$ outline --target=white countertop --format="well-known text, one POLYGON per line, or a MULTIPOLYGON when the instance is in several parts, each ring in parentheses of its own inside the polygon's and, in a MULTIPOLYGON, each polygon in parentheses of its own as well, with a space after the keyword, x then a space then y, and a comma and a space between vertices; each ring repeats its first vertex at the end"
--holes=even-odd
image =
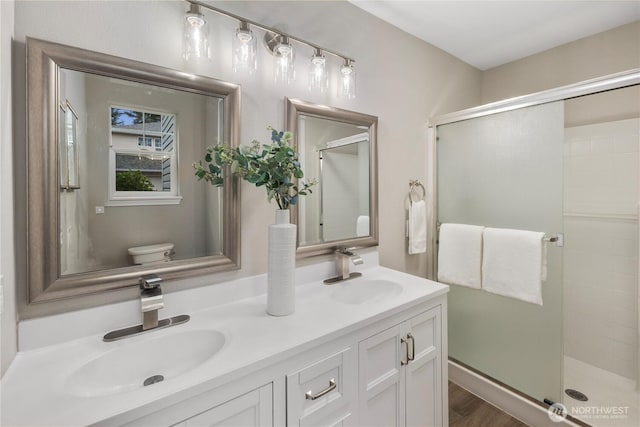
MULTIPOLYGON (((245 375, 248 369, 259 369, 362 327, 372 322, 395 314, 447 292, 448 286, 382 267, 362 268, 363 277, 355 280, 390 280, 402 285, 402 292, 391 297, 358 305, 335 301, 330 295, 338 288, 323 285, 318 279, 296 286, 296 312, 287 317, 272 317, 265 313, 266 295, 257 295, 190 312, 191 320, 185 324, 118 341, 106 343, 101 340, 107 329, 93 335, 19 352, 2 381, 1 422, 3 426, 36 425, 88 425, 116 416, 162 399, 170 399, 195 387, 203 390, 213 388, 245 375), (210 359, 191 371, 152 386, 106 396, 80 397, 67 392, 66 382, 69 376, 87 362, 114 348, 136 342, 189 330, 207 330, 212 329, 224 333, 226 341, 224 347, 210 359)), ((265 281, 264 277, 256 276, 253 281, 265 281)), ((168 317, 161 311, 160 318, 168 317)))

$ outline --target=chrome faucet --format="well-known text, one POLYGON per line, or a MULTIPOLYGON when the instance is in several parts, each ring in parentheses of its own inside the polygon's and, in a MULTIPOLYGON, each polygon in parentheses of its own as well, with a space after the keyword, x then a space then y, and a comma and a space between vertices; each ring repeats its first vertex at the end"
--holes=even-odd
POLYGON ((357 272, 349 272, 349 264, 350 260, 354 265, 359 265, 363 264, 362 258, 350 249, 344 247, 336 248, 335 254, 336 256, 336 264, 338 276, 328 279, 323 282, 326 284, 331 284, 342 281, 361 276, 361 273, 357 272))
POLYGON ((158 310, 163 308, 164 306, 162 291, 160 286, 162 281, 160 277, 154 274, 149 274, 141 277, 139 281, 140 286, 141 308, 143 318, 142 327, 143 330, 152 329, 158 327, 158 310))
POLYGON ((141 309, 143 320, 142 324, 127 327, 109 332, 103 336, 103 341, 108 342, 114 341, 152 331, 182 324, 190 320, 190 316, 185 314, 179 315, 163 319, 158 321, 158 310, 164 308, 163 296, 161 286, 162 279, 154 274, 140 276, 139 283, 141 309))

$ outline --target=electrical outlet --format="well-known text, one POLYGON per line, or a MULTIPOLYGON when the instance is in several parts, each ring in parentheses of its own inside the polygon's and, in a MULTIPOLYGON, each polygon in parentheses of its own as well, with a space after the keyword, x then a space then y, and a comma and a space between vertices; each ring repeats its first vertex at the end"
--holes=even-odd
POLYGON ((95 209, 95 213, 98 214, 104 214, 105 210, 104 206, 96 206, 95 209))

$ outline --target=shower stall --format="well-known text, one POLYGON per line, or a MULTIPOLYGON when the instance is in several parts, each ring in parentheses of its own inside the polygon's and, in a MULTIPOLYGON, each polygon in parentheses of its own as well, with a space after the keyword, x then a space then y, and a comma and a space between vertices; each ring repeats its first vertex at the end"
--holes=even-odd
MULTIPOLYGON (((433 236, 437 236, 436 224, 453 223, 544 232, 548 236, 562 236, 561 240, 546 244, 547 277, 542 286, 542 306, 472 288, 452 284, 449 297, 449 353, 451 361, 537 404, 563 407, 566 414, 593 426, 615 426, 640 425, 639 415, 639 281, 638 240, 640 133, 640 69, 442 116, 431 120, 435 138, 435 213, 433 236)), ((434 275, 437 279, 437 241, 435 237, 434 275)))

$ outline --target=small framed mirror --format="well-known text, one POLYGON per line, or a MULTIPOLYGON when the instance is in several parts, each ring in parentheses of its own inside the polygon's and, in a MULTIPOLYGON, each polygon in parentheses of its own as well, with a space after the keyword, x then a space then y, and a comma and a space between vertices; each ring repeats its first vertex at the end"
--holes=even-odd
POLYGON ((353 247, 377 246, 378 242, 377 153, 377 117, 361 113, 285 98, 287 129, 293 133, 294 143, 299 154, 306 180, 315 179, 318 183, 311 194, 300 198, 298 204, 292 208, 292 219, 298 226, 298 257, 330 253, 338 246, 353 247))
POLYGON ((156 273, 164 279, 180 278, 239 268, 239 181, 233 178, 226 179, 223 188, 197 181, 191 164, 202 158, 207 147, 222 142, 238 146, 240 87, 234 84, 113 56, 34 39, 27 39, 27 121, 28 303, 32 304, 96 293, 136 285, 141 274, 156 273))

